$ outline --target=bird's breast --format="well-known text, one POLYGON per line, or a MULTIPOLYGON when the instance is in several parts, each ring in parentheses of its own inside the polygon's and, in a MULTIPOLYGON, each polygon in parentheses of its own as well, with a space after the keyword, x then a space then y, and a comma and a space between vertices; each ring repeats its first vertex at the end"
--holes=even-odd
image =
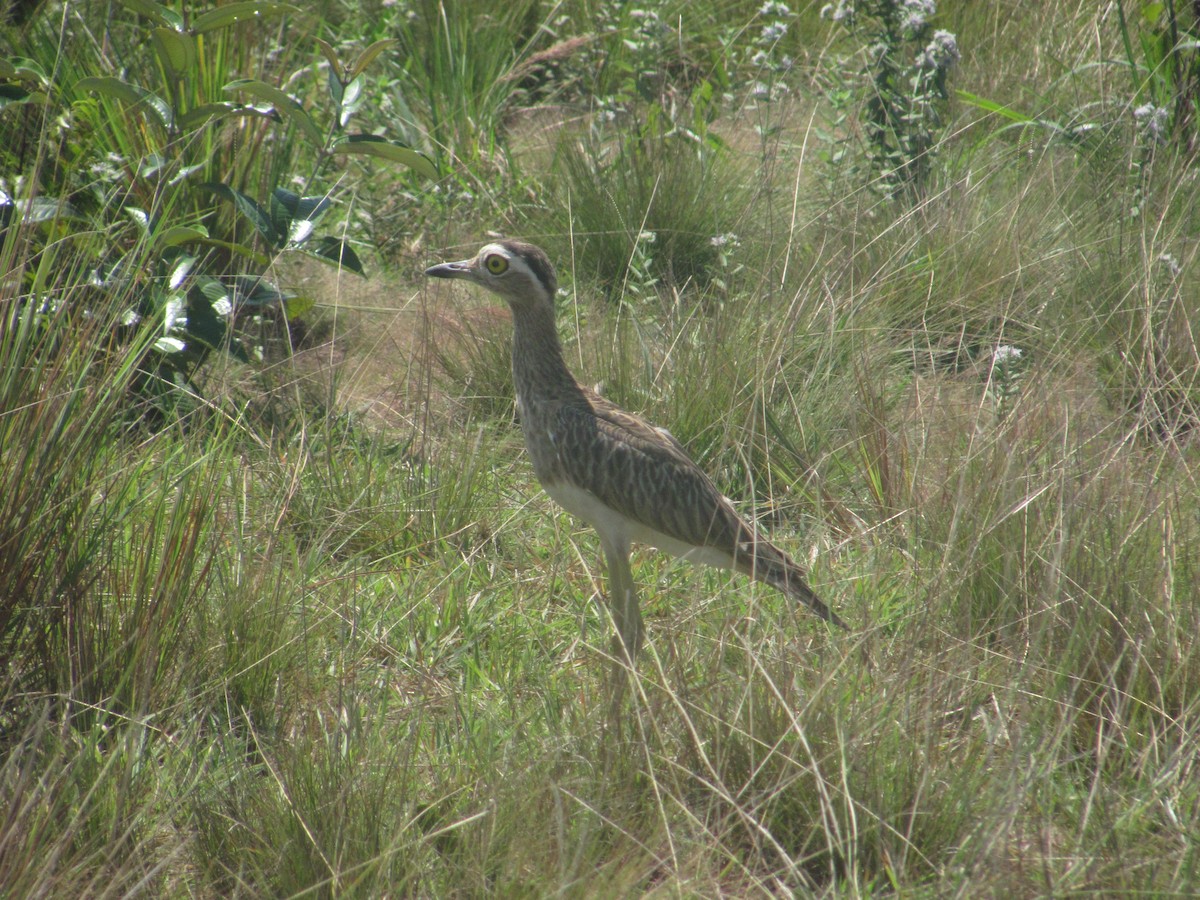
POLYGON ((550 481, 559 480, 562 476, 562 466, 558 456, 552 424, 543 407, 537 404, 531 404, 518 395, 517 406, 524 438, 535 472, 540 482, 545 485, 550 481))

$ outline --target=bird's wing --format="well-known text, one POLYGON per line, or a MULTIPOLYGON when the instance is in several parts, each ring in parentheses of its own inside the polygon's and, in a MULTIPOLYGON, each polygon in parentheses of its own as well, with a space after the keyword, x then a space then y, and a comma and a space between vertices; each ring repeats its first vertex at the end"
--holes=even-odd
POLYGON ((775 545, 757 534, 671 435, 595 395, 590 395, 578 401, 561 405, 555 414, 551 437, 561 470, 572 483, 589 491, 607 506, 653 530, 694 547, 712 548, 728 554, 739 571, 772 585, 811 608, 817 615, 845 629, 845 623, 808 587, 803 569, 775 545))
POLYGON ((572 482, 587 489, 607 506, 651 529, 693 546, 719 548, 736 556, 755 535, 705 473, 691 460, 674 437, 593 394, 583 402, 565 404, 559 408, 553 430, 553 440, 562 470, 572 482))

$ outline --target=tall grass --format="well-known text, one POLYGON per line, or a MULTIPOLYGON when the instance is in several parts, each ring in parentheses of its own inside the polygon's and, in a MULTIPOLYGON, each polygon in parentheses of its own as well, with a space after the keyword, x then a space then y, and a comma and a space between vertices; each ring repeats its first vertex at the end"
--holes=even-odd
MULTIPOLYGON (((509 182, 507 149, 529 138, 511 107, 550 93, 509 93, 504 78, 532 51, 630 13, 622 9, 413 5, 404 59, 407 113, 456 164, 454 191, 494 166, 479 208, 442 221, 417 256, 461 258, 490 221, 524 222, 559 264, 561 328, 572 368, 615 400, 670 429, 741 506, 810 569, 813 585, 856 628, 837 636, 741 577, 637 555, 650 642, 620 717, 610 717, 600 551, 594 532, 554 508, 535 483, 514 426, 504 315, 421 284, 387 269, 365 292, 314 279, 330 322, 325 366, 288 355, 264 368, 215 354, 202 374, 204 415, 151 429, 135 401, 159 327, 127 318, 139 287, 97 289, 91 274, 115 238, 130 263, 157 259, 151 238, 12 213, 60 175, 43 170, 53 141, 72 141, 46 114, 41 161, 5 155, 0 334, 0 893, 18 896, 882 895, 942 896, 1191 895, 1200 883, 1198 572, 1195 162, 1182 144, 1145 152, 1129 103, 1130 80, 1086 63, 1121 48, 1118 24, 1091 6, 1003 17, 947 2, 934 24, 957 30, 963 57, 953 84, 1028 120, 959 102, 918 203, 894 204, 822 163, 813 124, 831 60, 810 38, 835 39, 816 8, 800 10, 779 50, 799 59, 768 110, 755 97, 758 4, 656 7, 666 25, 662 77, 621 101, 629 122, 689 107, 698 78, 718 82, 703 148, 676 133, 604 131, 576 79, 536 114, 560 157, 509 182), (1079 141, 1046 126, 1094 122, 1079 141), (320 380, 320 390, 256 391, 320 380), (1072 70, 1054 82, 1051 59, 1072 70)), ((324 21, 375 39, 408 9, 324 5, 324 21)), ((385 209, 416 234, 425 220, 379 195, 408 176, 361 187, 364 217, 385 209)), ((261 162, 238 156, 250 184, 280 162, 264 137, 261 162)), ((270 74, 246 56, 228 74, 270 74)), ((632 82, 606 69, 608 99, 632 82)), ((88 132, 88 154, 102 153, 105 130, 88 132)))

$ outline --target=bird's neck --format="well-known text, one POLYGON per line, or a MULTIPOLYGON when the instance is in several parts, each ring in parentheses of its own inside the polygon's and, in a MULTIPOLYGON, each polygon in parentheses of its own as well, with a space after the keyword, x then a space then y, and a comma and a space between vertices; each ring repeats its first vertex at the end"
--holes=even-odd
POLYGON ((540 307, 513 309, 513 370, 516 393, 523 400, 566 398, 579 392, 578 385, 565 363, 552 309, 540 307))

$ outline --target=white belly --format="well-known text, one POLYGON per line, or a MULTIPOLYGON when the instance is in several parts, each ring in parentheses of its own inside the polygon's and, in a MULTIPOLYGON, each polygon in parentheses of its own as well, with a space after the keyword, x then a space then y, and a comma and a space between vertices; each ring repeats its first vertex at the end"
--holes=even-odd
POLYGON ((731 555, 716 548, 690 544, 627 517, 606 506, 593 494, 576 486, 560 482, 543 486, 552 499, 573 515, 592 525, 604 541, 616 548, 626 547, 631 542, 647 544, 665 552, 693 563, 728 569, 734 568, 731 555))

